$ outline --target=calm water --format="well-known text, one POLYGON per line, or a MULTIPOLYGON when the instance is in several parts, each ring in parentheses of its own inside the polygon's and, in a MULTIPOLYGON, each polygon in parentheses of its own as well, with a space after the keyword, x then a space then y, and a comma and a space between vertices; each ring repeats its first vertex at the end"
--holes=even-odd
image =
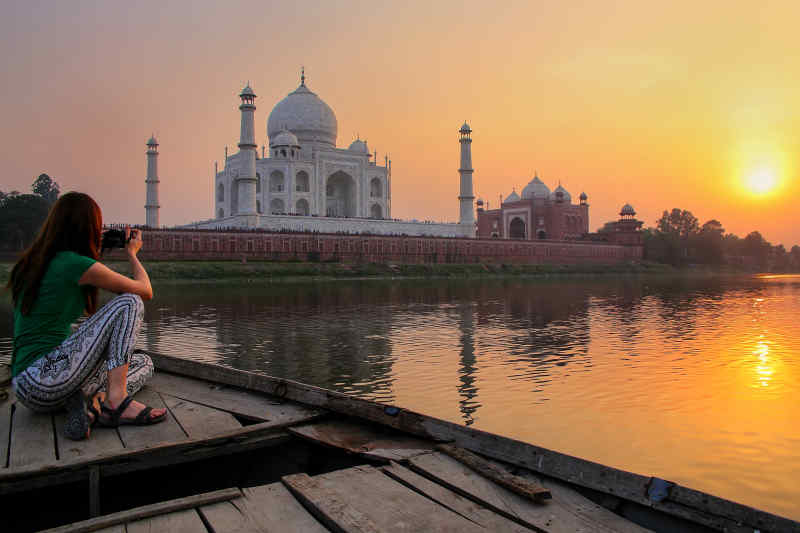
MULTIPOLYGON (((623 279, 596 281, 358 281, 252 286, 158 286, 155 299, 149 303, 141 347, 279 376, 391 403, 642 474, 657 476, 800 520, 800 290, 800 276, 714 280, 623 279)), ((6 303, 0 310, 0 355, 10 352, 10 311, 6 303)))

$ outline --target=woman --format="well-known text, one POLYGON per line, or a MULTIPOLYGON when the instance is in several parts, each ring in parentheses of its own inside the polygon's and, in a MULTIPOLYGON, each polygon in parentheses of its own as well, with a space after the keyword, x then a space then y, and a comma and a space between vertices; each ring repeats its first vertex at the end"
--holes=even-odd
POLYGON ((14 346, 12 360, 13 383, 17 397, 27 407, 38 412, 49 412, 66 407, 68 414, 64 429, 67 437, 77 440, 88 437, 94 422, 113 427, 123 424, 150 424, 162 421, 166 415, 165 409, 152 409, 130 399, 153 372, 153 364, 148 356, 133 351, 143 315, 143 299, 150 300, 153 294, 148 275, 136 256, 142 245, 141 231, 126 229, 126 252, 133 274, 133 279, 116 273, 98 261, 101 247, 102 213, 95 201, 84 193, 70 192, 57 199, 35 240, 13 267, 7 287, 11 289, 14 306, 14 346), (98 293, 100 288, 119 294, 98 310, 98 293), (90 316, 71 334, 71 324, 85 312, 90 316))

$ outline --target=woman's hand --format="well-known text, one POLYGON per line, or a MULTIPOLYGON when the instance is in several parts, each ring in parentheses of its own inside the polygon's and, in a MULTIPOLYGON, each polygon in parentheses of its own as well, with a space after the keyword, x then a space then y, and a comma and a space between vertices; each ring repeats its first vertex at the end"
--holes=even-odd
POLYGON ((138 252, 142 247, 143 243, 141 230, 134 229, 132 230, 127 226, 125 227, 126 245, 126 251, 129 256, 136 256, 138 252))

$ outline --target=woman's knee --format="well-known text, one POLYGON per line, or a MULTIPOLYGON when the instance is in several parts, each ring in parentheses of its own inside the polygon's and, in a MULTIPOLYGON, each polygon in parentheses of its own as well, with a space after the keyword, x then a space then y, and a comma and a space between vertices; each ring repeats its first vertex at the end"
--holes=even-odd
POLYGON ((129 307, 134 310, 138 313, 143 312, 144 308, 144 304, 142 298, 138 295, 131 293, 122 293, 113 299, 129 307))

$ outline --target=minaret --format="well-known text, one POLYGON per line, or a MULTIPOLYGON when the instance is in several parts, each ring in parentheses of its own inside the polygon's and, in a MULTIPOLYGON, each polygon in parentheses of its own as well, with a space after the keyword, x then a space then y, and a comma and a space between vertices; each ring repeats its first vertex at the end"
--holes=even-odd
POLYGON ((256 204, 256 185, 257 181, 256 172, 256 156, 257 146, 255 142, 254 123, 254 112, 256 108, 254 101, 256 96, 248 83, 239 95, 242 101, 240 106, 241 114, 241 126, 239 148, 243 156, 239 174, 236 179, 238 183, 238 213, 233 213, 240 215, 257 215, 256 204))
POLYGON ((460 172, 460 196, 459 194, 460 211, 459 224, 470 225, 469 236, 475 237, 475 217, 473 207, 473 202, 474 198, 473 191, 472 176, 473 170, 471 156, 471 130, 466 121, 459 130, 460 136, 461 152, 459 174, 460 172))
POLYGON ((159 183, 157 166, 158 150, 158 143, 153 135, 147 142, 147 166, 146 189, 146 202, 145 206, 146 214, 146 226, 151 227, 159 227, 159 210, 160 208, 158 196, 158 187, 159 183))

